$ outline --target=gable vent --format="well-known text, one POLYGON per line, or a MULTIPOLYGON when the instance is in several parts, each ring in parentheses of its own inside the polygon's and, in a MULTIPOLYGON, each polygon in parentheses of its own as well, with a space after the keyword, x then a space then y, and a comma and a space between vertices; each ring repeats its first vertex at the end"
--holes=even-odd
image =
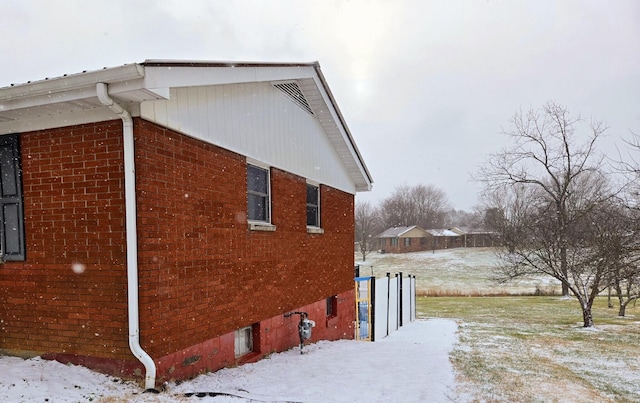
POLYGON ((276 83, 272 85, 282 92, 300 107, 312 115, 314 115, 313 111, 309 105, 300 88, 295 82, 287 82, 283 83, 276 83))

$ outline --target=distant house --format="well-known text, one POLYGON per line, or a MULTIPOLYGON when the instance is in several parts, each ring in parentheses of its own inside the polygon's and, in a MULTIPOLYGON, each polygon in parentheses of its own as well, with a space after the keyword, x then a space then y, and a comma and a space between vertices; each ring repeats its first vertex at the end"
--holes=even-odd
POLYGON ((430 238, 431 249, 437 250, 438 249, 443 249, 456 248, 465 246, 464 243, 464 236, 460 233, 451 229, 430 229, 426 231, 430 238))
POLYGON ((422 228, 415 226, 400 226, 389 228, 375 237, 378 241, 378 250, 384 253, 403 253, 427 250, 429 246, 427 243, 427 233, 422 228))
POLYGON ((354 338, 355 302, 353 276, 354 194, 371 189, 372 179, 317 63, 231 63, 155 60, 52 78, 0 88, 1 250, 0 279, 0 352, 24 355, 38 355, 83 365, 112 374, 137 377, 150 389, 168 379, 186 379, 205 371, 248 362, 298 345, 297 317, 284 314, 304 310, 315 323, 312 340, 354 338))
POLYGON ((454 227, 450 229, 462 236, 463 240, 463 246, 468 247, 492 247, 498 245, 499 241, 499 236, 497 233, 489 231, 474 229, 468 229, 454 227))
POLYGON ((488 247, 496 245, 497 238, 495 233, 483 231, 467 231, 463 229, 455 227, 447 229, 431 229, 425 230, 415 225, 413 226, 397 226, 388 229, 376 236, 377 242, 377 249, 382 253, 401 253, 455 248, 462 247, 488 247))

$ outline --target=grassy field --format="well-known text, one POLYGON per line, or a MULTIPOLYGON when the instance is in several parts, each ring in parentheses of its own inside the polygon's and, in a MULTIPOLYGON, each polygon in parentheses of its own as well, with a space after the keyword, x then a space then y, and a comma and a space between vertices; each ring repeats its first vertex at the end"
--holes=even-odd
MULTIPOLYGON (((378 277, 384 277, 387 272, 401 272, 416 275, 417 291, 419 295, 434 296, 453 296, 525 295, 562 293, 558 282, 546 277, 531 278, 508 284, 500 285, 494 281, 494 274, 492 269, 496 262, 495 250, 491 248, 458 248, 453 249, 401 254, 383 254, 373 253, 368 256, 366 262, 359 262, 362 275, 374 275, 378 277)), ((360 257, 356 254, 356 261, 360 257)))
POLYGON ((617 317, 617 306, 612 309, 608 308, 606 297, 599 298, 594 309, 595 329, 583 329, 580 307, 575 299, 564 299, 558 296, 526 296, 531 287, 554 287, 553 283, 543 279, 533 279, 524 286, 520 284, 494 289, 490 279, 494 256, 491 250, 458 249, 434 254, 419 253, 403 255, 375 255, 369 260, 375 270, 416 274, 419 294, 439 296, 422 296, 417 299, 418 316, 422 318, 438 317, 455 319, 459 323, 458 342, 451 354, 451 360, 456 371, 461 396, 467 401, 490 402, 640 402, 640 304, 628 308, 626 318, 617 317), (453 290, 448 297, 446 290, 453 290))
POLYGON ((459 324, 459 342, 450 357, 458 376, 462 393, 471 401, 532 402, 640 402, 640 321, 640 306, 631 308, 625 318, 617 318, 617 310, 607 308, 606 298, 599 298, 595 311, 596 329, 582 329, 581 312, 576 301, 554 297, 421 297, 417 299, 418 317, 436 317, 455 318, 459 324))

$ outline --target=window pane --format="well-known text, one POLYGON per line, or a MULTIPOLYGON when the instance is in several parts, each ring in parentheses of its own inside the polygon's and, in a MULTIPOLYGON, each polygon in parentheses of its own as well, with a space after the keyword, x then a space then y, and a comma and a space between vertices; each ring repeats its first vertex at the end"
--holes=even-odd
POLYGON ((319 205, 318 204, 318 187, 311 185, 307 185, 307 204, 319 205))
POLYGON ((2 241, 2 252, 4 260, 16 261, 25 259, 24 217, 23 208, 21 179, 20 162, 19 137, 16 135, 5 135, 0 137, 0 224, 0 238, 2 241))
POLYGON ((248 164, 247 167, 247 201, 248 209, 247 214, 249 220, 262 221, 269 222, 269 179, 268 170, 248 164))
POLYGON ((4 232, 4 239, 5 243, 4 254, 13 254, 20 253, 20 239, 21 237, 19 223, 19 204, 6 204, 3 206, 4 232))
POLYGON ((235 331, 235 335, 234 352, 236 358, 246 354, 253 351, 252 327, 246 327, 235 331))
POLYGON ((319 196, 318 187, 313 185, 308 184, 306 189, 307 199, 307 226, 319 226, 319 196))
POLYGON ((248 191, 260 193, 267 195, 268 191, 267 180, 268 175, 266 170, 250 165, 248 165, 247 174, 247 181, 248 191))
POLYGON ((2 195, 5 197, 17 195, 17 187, 16 162, 13 153, 13 147, 11 145, 0 148, 0 159, 1 163, 0 167, 1 173, 1 177, 2 195))
POLYGON ((315 207, 311 206, 307 206, 307 225, 310 226, 318 226, 318 209, 315 207))
POLYGON ((251 220, 268 221, 266 201, 265 197, 253 194, 247 194, 248 208, 248 218, 251 220))

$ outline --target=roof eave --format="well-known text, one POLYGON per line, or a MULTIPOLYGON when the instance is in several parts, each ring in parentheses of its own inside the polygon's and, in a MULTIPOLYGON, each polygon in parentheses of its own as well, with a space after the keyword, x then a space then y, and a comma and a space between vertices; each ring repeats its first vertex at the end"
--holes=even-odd
POLYGON ((357 146, 342 114, 333 95, 320 67, 319 63, 315 63, 315 69, 320 80, 328 96, 344 130, 348 139, 354 155, 357 158, 358 164, 364 179, 364 183, 360 184, 360 187, 356 186, 356 191, 369 191, 372 189, 373 179, 367 167, 357 146))
MULTIPOLYGON (((373 182, 372 177, 366 165, 317 61, 304 63, 220 62, 166 60, 150 59, 140 63, 135 63, 93 71, 89 71, 0 88, 0 110, 7 112, 13 110, 21 110, 64 102, 71 102, 95 97, 95 87, 97 83, 105 83, 109 85, 111 94, 127 102, 138 103, 145 100, 167 98, 169 94, 168 88, 173 86, 188 85, 197 85, 198 78, 192 77, 183 82, 175 75, 182 68, 218 68, 226 72, 235 71, 230 78, 227 72, 222 80, 207 78, 208 84, 221 84, 230 82, 265 81, 273 81, 284 75, 290 79, 309 78, 315 74, 334 112, 335 123, 343 133, 344 142, 343 157, 351 160, 351 175, 356 192, 371 191, 373 182)), ((12 122, 12 128, 20 123, 12 122)))
POLYGON ((33 97, 77 90, 102 82, 107 84, 143 78, 145 73, 142 65, 134 63, 112 68, 105 68, 101 70, 80 73, 37 81, 0 88, 0 101, 20 98, 33 97))

